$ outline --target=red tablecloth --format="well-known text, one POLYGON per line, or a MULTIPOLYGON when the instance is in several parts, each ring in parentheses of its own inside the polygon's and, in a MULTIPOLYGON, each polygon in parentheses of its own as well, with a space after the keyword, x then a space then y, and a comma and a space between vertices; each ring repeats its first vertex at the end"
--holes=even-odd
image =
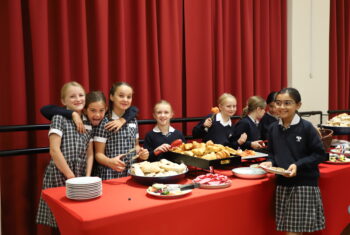
MULTIPOLYGON (((103 182, 103 195, 99 198, 86 201, 75 201, 65 198, 65 187, 47 189, 43 191, 43 196, 52 210, 55 216, 62 234, 148 234, 191 234, 198 233, 207 234, 211 233, 224 234, 283 234, 275 232, 273 195, 274 191, 274 176, 270 174, 267 178, 255 180, 240 179, 232 177, 232 184, 229 188, 221 189, 195 189, 191 194, 175 199, 159 199, 146 194, 147 187, 136 183, 129 177, 111 180, 103 182)), ((347 185, 347 181, 350 177, 350 165, 332 165, 320 164, 321 174, 320 185, 324 203, 327 229, 314 234, 339 234, 350 221, 348 210, 350 203, 350 189, 347 185)), ((229 171, 220 171, 222 173, 232 175, 229 171)))

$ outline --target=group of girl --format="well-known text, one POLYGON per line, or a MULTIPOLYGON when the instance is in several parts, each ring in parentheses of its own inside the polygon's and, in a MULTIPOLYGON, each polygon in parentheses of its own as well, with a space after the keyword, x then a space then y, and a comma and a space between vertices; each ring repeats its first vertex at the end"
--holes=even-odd
MULTIPOLYGON (((297 112, 301 105, 300 93, 295 88, 285 88, 278 92, 271 92, 266 101, 258 96, 252 96, 248 100, 241 119, 234 126, 230 118, 236 113, 237 105, 236 99, 232 94, 225 93, 218 98, 219 113, 209 115, 197 124, 193 129, 193 137, 205 141, 211 140, 215 143, 229 146, 236 148, 262 150, 266 148, 265 143, 268 142, 269 160, 260 164, 265 167, 276 166, 290 170, 290 174, 282 176, 277 176, 276 207, 276 223, 278 231, 286 231, 290 234, 299 234, 323 229, 325 225, 321 196, 318 186, 319 171, 318 164, 325 160, 326 154, 316 129, 307 121, 300 118, 297 112)), ((78 83, 72 82, 67 84, 62 88, 61 99, 67 110, 62 110, 55 107, 49 107, 43 112, 47 118, 53 117, 51 127, 49 132, 51 161, 45 172, 43 188, 65 186, 65 180, 74 177, 89 175, 94 174, 104 179, 108 179, 126 176, 135 156, 140 160, 157 161, 162 153, 170 150, 170 143, 177 139, 185 140, 184 135, 169 124, 174 114, 170 103, 163 100, 154 105, 153 115, 158 124, 145 136, 143 148, 138 143, 139 136, 136 118, 137 109, 131 106, 133 90, 127 83, 115 83, 112 87, 109 94, 109 102, 110 111, 105 115, 107 111, 106 101, 102 92, 91 92, 85 96, 84 89, 78 83), (95 148, 95 158, 92 149, 92 140, 95 148), (96 167, 92 168, 94 159, 97 161, 96 167), (136 149, 125 155, 130 150, 136 149), (56 113, 62 114, 52 116, 56 113)), ((53 226, 57 226, 53 216, 44 201, 40 199, 37 223, 53 226)))

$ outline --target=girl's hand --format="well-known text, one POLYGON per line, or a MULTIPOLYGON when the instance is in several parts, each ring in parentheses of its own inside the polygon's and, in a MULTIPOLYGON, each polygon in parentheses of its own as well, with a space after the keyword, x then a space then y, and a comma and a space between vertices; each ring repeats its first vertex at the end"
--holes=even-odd
POLYGON ((72 115, 72 119, 74 122, 76 126, 79 133, 84 133, 86 132, 85 127, 82 121, 81 117, 77 112, 73 112, 72 115))
POLYGON ((247 139, 247 134, 246 133, 242 133, 240 137, 237 141, 239 145, 241 145, 245 143, 247 139))
POLYGON ((268 168, 272 167, 272 162, 271 161, 268 161, 260 163, 259 167, 260 166, 263 167, 268 168))
POLYGON ((71 174, 66 176, 67 179, 75 178, 75 176, 73 172, 71 174))
POLYGON ((264 146, 262 142, 260 141, 262 140, 259 140, 251 142, 251 147, 254 149, 259 149, 264 148, 264 146))
POLYGON ((149 156, 149 154, 148 150, 141 147, 137 153, 138 154, 140 159, 143 160, 147 160, 149 156))
POLYGON ((211 118, 207 118, 203 124, 204 127, 209 128, 211 127, 212 123, 212 119, 211 118))
POLYGON ((106 129, 109 131, 113 131, 117 132, 126 122, 127 121, 123 118, 119 118, 119 119, 108 122, 105 126, 105 130, 106 129))
POLYGON ((109 167, 116 171, 121 172, 125 169, 125 163, 120 159, 126 156, 122 154, 110 159, 109 162, 109 167))
POLYGON ((292 177, 296 176, 297 172, 297 168, 296 164, 291 164, 288 168, 287 170, 291 172, 291 173, 284 175, 286 177, 292 177))
POLYGON ((155 155, 159 155, 161 153, 169 151, 171 147, 172 146, 166 143, 165 143, 159 146, 155 149, 154 150, 155 155))

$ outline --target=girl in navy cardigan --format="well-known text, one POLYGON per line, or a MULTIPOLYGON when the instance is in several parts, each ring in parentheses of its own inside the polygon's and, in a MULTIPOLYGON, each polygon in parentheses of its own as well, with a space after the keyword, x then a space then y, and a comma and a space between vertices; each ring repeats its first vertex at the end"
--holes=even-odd
POLYGON ((271 92, 268 96, 266 100, 267 105, 265 114, 264 115, 260 121, 261 135, 261 139, 263 140, 267 140, 268 138, 268 130, 272 123, 277 121, 278 119, 276 112, 276 106, 274 101, 276 96, 277 92, 271 92))
POLYGON ((227 146, 231 146, 236 149, 238 145, 243 144, 246 140, 246 134, 239 135, 233 139, 233 134, 234 130, 232 125, 231 118, 236 112, 237 103, 236 98, 232 95, 228 93, 225 93, 220 96, 218 100, 219 108, 220 112, 214 115, 210 114, 204 119, 195 126, 192 131, 193 137, 197 139, 201 139, 205 142, 209 140, 213 141, 216 144, 221 144, 227 146))
POLYGON ((275 100, 279 117, 279 121, 272 124, 269 133, 269 154, 270 160, 260 164, 264 167, 276 166, 286 169, 291 172, 283 175, 277 175, 276 180, 277 185, 276 194, 276 226, 278 231, 287 231, 287 234, 300 234, 304 232, 311 232, 324 229, 325 223, 322 201, 318 183, 319 173, 318 164, 326 159, 326 154, 318 132, 310 122, 300 118, 297 112, 301 105, 301 98, 299 92, 293 88, 285 88, 278 92, 275 100))
POLYGON ((148 149, 149 153, 149 160, 152 161, 159 160, 161 153, 169 151, 171 146, 170 145, 175 139, 180 139, 185 143, 185 139, 183 133, 175 129, 170 125, 170 121, 174 114, 173 110, 170 103, 164 100, 160 100, 154 107, 153 115, 157 123, 153 130, 147 133, 145 137, 144 144, 144 148, 148 149))
POLYGON ((262 97, 258 96, 251 96, 247 102, 247 106, 243 110, 243 117, 240 121, 236 123, 235 127, 234 136, 233 138, 236 138, 240 136, 245 133, 247 136, 247 140, 242 144, 239 147, 243 149, 260 149, 265 147, 261 140, 261 132, 259 124, 259 121, 263 116, 265 112, 266 102, 262 97))

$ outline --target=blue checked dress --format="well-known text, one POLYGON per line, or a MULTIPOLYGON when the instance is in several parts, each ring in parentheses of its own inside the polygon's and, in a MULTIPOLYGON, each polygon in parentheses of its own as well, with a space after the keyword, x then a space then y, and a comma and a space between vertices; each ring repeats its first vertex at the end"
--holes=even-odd
MULTIPOLYGON (((92 125, 87 121, 84 116, 83 121, 86 129, 86 133, 80 134, 77 130, 73 121, 60 115, 54 115, 50 128, 49 134, 57 134, 61 136, 61 144, 60 148, 62 153, 66 160, 68 165, 75 175, 76 177, 85 176, 86 174, 86 154, 89 144, 93 137, 92 125)), ((65 186, 65 177, 56 166, 51 158, 50 162, 45 171, 43 182, 43 189, 55 187, 65 186)), ((46 203, 41 197, 39 202, 39 206, 36 221, 39 224, 47 225, 53 227, 57 227, 55 219, 52 213, 46 203)))
MULTIPOLYGON (((135 147, 136 141, 139 135, 138 132, 138 127, 136 119, 133 119, 124 124, 121 129, 116 132, 107 130, 103 127, 110 121, 106 116, 97 129, 94 138, 94 142, 100 142, 105 143, 105 154, 108 158, 112 158, 125 153, 129 150, 135 147)), ((125 170, 122 172, 118 172, 106 166, 102 165, 98 165, 95 169, 95 175, 105 180, 110 179, 124 177, 128 175, 128 171, 133 162, 131 158, 136 155, 136 151, 134 151, 122 159, 126 164, 125 170)), ((118 117, 112 112, 112 119, 118 119, 118 117)))

